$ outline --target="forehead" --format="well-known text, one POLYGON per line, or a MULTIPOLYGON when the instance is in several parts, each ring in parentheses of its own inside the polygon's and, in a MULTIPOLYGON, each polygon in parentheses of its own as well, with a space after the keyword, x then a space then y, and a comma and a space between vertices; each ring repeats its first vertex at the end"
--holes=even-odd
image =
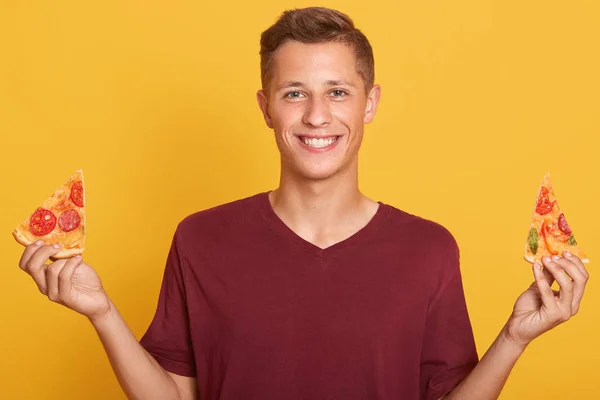
POLYGON ((295 41, 290 41, 281 46, 273 57, 272 70, 273 83, 277 85, 284 81, 295 80, 307 81, 312 79, 321 78, 329 80, 333 79, 337 80, 342 79, 357 83, 359 76, 356 67, 356 58, 353 49, 346 44, 335 42, 308 44, 295 41))

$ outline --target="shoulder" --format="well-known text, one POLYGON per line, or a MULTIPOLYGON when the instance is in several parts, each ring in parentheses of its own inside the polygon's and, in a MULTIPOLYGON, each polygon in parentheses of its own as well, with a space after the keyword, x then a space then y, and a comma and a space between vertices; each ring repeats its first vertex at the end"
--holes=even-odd
POLYGON ((460 276, 460 252, 457 240, 448 228, 439 222, 401 210, 392 206, 388 206, 390 209, 385 230, 400 253, 398 257, 403 260, 410 260, 411 267, 417 269, 424 282, 431 287, 431 293, 439 293, 456 278, 460 276))
POLYGON ((259 212, 259 197, 265 193, 259 193, 201 210, 187 216, 178 223, 176 230, 176 235, 181 238, 195 238, 208 236, 215 237, 223 235, 235 228, 239 229, 244 222, 247 221, 259 212))
POLYGON ((413 214, 388 204, 383 205, 388 208, 388 213, 386 229, 395 234, 401 236, 401 240, 407 240, 414 246, 432 251, 454 252, 458 250, 457 240, 447 227, 434 220, 413 214))

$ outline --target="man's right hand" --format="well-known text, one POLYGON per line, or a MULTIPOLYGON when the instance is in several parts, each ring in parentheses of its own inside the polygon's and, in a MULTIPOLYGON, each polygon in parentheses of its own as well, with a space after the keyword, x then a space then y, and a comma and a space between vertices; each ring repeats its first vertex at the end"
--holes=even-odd
POLYGON ((52 301, 63 305, 87 317, 92 323, 103 345, 120 384, 128 398, 156 400, 198 400, 197 383, 196 378, 177 375, 166 371, 140 344, 104 291, 100 278, 93 268, 82 262, 80 255, 67 259, 59 259, 47 265, 48 260, 53 260, 52 256, 60 252, 58 247, 34 243, 26 247, 18 266, 32 277, 41 292, 52 301))
POLYGON ((87 317, 93 321, 107 316, 111 309, 110 301, 102 286, 101 280, 92 267, 84 263, 81 256, 77 256, 67 259, 59 259, 49 264, 45 264, 53 255, 58 253, 60 249, 57 245, 44 245, 39 241, 26 247, 19 263, 20 268, 31 276, 37 285, 40 291, 52 301, 63 305, 87 317))

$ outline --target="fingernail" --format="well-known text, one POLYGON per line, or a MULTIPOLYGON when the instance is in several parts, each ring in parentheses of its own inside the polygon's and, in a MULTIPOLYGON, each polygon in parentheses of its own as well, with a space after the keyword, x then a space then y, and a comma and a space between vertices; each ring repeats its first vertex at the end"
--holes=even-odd
POLYGON ((536 261, 535 263, 534 261, 534 268, 538 270, 542 269, 541 268, 541 264, 540 263, 536 261))
POLYGON ((77 255, 73 258, 80 259, 83 257, 81 255, 77 255))
POLYGON ((52 247, 58 249, 60 248, 59 244, 53 244, 52 247))
POLYGON ((42 245, 43 243, 43 241, 41 240, 37 240, 34 244, 38 246, 42 245))
POLYGON ((549 262, 551 262, 551 259, 550 258, 546 256, 545 258, 544 256, 544 261, 549 262))
POLYGON ((555 255, 551 258, 554 260, 558 260, 561 258, 557 255, 555 255))
POLYGON ((565 253, 565 256, 569 257, 573 255, 569 252, 567 250, 565 253))

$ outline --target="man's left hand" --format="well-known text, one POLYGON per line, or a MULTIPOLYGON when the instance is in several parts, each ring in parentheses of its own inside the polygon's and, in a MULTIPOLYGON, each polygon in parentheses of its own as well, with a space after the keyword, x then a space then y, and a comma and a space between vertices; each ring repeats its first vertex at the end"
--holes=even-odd
POLYGON ((539 263, 534 263, 533 270, 535 280, 532 284, 517 300, 514 306, 513 312, 505 328, 505 333, 508 339, 520 346, 525 347, 534 339, 547 331, 568 320, 578 312, 582 298, 589 275, 583 262, 577 257, 565 252, 564 257, 543 258, 543 270, 539 263), (553 290, 551 286, 555 280, 559 284, 559 290, 553 290))

